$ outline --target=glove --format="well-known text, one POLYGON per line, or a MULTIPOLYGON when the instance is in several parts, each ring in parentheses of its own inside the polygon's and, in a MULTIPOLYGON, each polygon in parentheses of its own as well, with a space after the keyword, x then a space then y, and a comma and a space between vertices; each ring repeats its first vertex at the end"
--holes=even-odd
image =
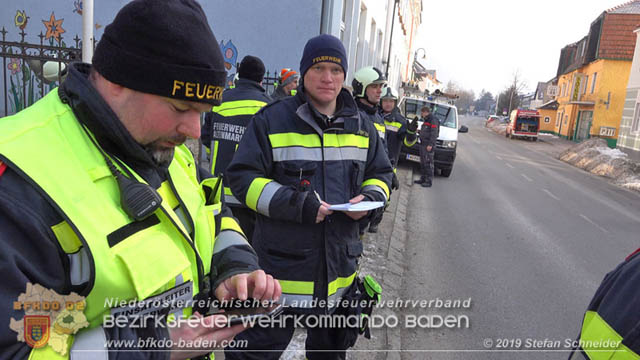
POLYGON ((392 182, 392 190, 396 190, 399 189, 399 181, 397 177, 396 173, 393 173, 392 182))
POLYGON ((408 124, 407 128, 410 132, 414 133, 417 131, 418 125, 418 118, 416 117, 415 119, 408 124))

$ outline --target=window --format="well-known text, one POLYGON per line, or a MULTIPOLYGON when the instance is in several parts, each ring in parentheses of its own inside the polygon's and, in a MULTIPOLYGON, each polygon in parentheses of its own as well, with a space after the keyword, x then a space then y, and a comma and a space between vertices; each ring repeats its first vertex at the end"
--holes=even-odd
POLYGON ((640 102, 636 101, 635 111, 632 119, 631 128, 631 132, 634 133, 638 133, 640 130, 640 102))
POLYGON ((546 116, 544 119, 545 124, 546 123, 550 123, 550 117, 546 116))
POLYGON ((565 94, 565 82, 564 84, 563 82, 562 87, 561 93, 564 98, 565 94))
POLYGON ((564 120, 564 124, 567 125, 568 121, 568 115, 565 115, 564 120))
POLYGON ((582 94, 586 94, 587 92, 589 76, 587 75, 586 74, 584 81, 582 92, 582 94))
POLYGON ((562 116, 559 112, 557 115, 556 123, 555 126, 558 127, 560 125, 561 117, 562 116))
POLYGON ((346 0, 343 0, 342 3, 342 11, 340 29, 340 40, 344 42, 344 35, 346 27, 346 9, 347 5, 346 0))
POLYGON ((595 90, 595 88, 597 77, 597 73, 594 73, 592 81, 591 90, 591 94, 593 94, 595 90))

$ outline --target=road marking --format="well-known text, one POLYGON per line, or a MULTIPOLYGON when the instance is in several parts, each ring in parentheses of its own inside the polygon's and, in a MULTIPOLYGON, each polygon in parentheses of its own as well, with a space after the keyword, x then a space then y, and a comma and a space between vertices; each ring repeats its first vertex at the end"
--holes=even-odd
POLYGON ((554 198, 554 199, 559 201, 560 199, 548 190, 546 189, 541 189, 545 192, 551 197, 554 198))
POLYGON ((479 144, 479 142, 472 136, 466 136, 469 137, 474 143, 479 144))
POLYGON ((586 221, 590 223, 601 230, 606 233, 610 232, 609 231, 603 228, 591 220, 586 216, 582 214, 580 214, 580 218, 581 217, 586 220, 586 221))
POLYGON ((533 180, 524 174, 521 174, 522 178, 523 177, 530 182, 533 182, 533 180))
POLYGON ((503 158, 497 155, 496 156, 497 159, 502 161, 503 159, 503 158))
POLYGON ((505 164, 512 169, 514 169, 514 166, 510 165, 512 164, 506 163, 505 164))

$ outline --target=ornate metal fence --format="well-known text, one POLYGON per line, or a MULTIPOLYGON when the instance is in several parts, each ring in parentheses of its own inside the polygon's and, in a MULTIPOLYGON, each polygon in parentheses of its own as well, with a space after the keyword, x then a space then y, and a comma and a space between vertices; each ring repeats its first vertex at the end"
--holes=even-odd
POLYGON ((15 113, 34 103, 59 84, 67 65, 71 62, 81 60, 81 39, 76 35, 73 39, 75 47, 68 47, 61 36, 55 41, 50 37, 49 44, 45 44, 45 36, 42 32, 38 35, 41 44, 30 44, 24 41, 26 34, 23 28, 19 34, 21 40, 17 42, 7 41, 7 30, 3 27, 0 31, 1 36, 0 47, 0 56, 2 60, 4 116, 15 113))

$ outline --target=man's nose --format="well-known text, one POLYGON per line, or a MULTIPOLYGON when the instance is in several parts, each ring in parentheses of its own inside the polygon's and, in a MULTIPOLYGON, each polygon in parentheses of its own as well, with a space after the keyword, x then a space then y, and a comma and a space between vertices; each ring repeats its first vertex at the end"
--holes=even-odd
POLYGON ((201 116, 199 111, 194 110, 190 110, 184 117, 180 123, 177 128, 178 133, 179 133, 193 139, 198 139, 200 136, 200 122, 201 116))

